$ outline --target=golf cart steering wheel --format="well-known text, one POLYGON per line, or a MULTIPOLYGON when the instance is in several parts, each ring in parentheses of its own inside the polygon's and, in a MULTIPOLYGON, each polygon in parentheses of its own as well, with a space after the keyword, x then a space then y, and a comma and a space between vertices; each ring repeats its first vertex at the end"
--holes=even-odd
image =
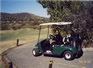
POLYGON ((50 39, 54 40, 52 39, 56 38, 52 35, 49 35, 50 39))

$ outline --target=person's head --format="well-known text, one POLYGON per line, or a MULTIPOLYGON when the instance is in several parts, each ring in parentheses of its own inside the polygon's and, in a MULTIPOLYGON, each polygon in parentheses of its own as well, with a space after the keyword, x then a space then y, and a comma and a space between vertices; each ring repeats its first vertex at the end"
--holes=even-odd
POLYGON ((58 35, 60 33, 59 30, 56 30, 56 35, 58 35))

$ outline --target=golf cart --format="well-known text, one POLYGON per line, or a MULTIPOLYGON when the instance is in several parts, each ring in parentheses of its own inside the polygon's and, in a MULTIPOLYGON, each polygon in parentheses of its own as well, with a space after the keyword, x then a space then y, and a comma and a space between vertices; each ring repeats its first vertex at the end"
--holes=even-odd
MULTIPOLYGON (((37 44, 36 44, 34 49, 32 51, 33 56, 38 56, 42 54, 45 55, 55 55, 62 56, 65 58, 63 59, 70 60, 71 60, 75 58, 75 57, 79 57, 82 56, 83 53, 82 48, 80 44, 77 43, 80 43, 76 41, 78 40, 77 37, 72 38, 71 36, 65 37, 68 38, 64 40, 71 39, 69 42, 70 43, 64 44, 65 43, 57 44, 51 44, 55 42, 54 38, 53 40, 54 36, 53 35, 49 35, 49 26, 52 25, 58 25, 56 26, 60 25, 58 26, 63 25, 69 25, 73 23, 69 22, 56 22, 54 23, 46 23, 40 24, 40 26, 38 40, 37 44), (48 26, 48 30, 47 37, 46 39, 40 41, 41 26, 45 26, 46 24, 48 26)), ((65 40, 64 42, 66 42, 65 40)))

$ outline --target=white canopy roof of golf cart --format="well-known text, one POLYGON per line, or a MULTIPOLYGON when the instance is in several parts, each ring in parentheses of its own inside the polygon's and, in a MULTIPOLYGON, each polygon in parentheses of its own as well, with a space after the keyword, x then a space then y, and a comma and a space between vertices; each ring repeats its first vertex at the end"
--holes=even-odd
POLYGON ((72 24, 72 22, 53 22, 49 23, 46 23, 40 24, 40 26, 45 25, 65 25, 72 24))

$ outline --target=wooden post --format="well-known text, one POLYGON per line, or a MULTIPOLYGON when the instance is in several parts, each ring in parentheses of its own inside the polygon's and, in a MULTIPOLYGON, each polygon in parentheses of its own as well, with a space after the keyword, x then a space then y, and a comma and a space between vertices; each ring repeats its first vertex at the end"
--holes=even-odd
POLYGON ((13 66, 12 62, 7 63, 9 64, 9 68, 13 68, 13 66))
POLYGON ((19 39, 17 39, 17 44, 15 45, 19 46, 19 39))
POLYGON ((52 68, 53 61, 50 61, 49 64, 49 68, 52 68))

